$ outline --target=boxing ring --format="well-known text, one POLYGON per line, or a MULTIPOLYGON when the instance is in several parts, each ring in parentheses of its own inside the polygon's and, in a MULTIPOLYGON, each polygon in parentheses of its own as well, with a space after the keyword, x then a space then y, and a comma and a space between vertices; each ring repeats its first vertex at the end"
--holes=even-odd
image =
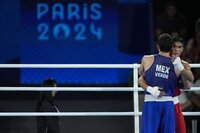
MULTIPOLYGON (((140 132, 139 128, 140 126, 139 117, 142 113, 143 112, 139 112, 139 91, 143 91, 143 89, 138 86, 138 72, 139 64, 0 64, 0 68, 7 68, 5 69, 14 68, 65 68, 90 68, 88 69, 97 68, 129 68, 133 69, 133 87, 4 87, 0 87, 0 91, 48 91, 52 90, 61 91, 97 91, 101 92, 112 91, 126 91, 133 92, 133 101, 134 107, 133 111, 129 112, 61 112, 55 113, 45 112, 41 113, 37 112, 0 112, 0 117, 3 116, 11 116, 9 117, 16 116, 89 116, 117 116, 134 116, 134 133, 138 133, 140 132)), ((185 116, 199 116, 200 112, 183 112, 184 117, 185 116)), ((200 87, 193 87, 189 90, 183 90, 186 91, 200 91, 200 87)), ((200 64, 190 64, 191 68, 200 68, 200 64)), ((194 122, 192 124, 192 128, 194 128, 194 133, 195 133, 195 128, 198 124, 194 122)))

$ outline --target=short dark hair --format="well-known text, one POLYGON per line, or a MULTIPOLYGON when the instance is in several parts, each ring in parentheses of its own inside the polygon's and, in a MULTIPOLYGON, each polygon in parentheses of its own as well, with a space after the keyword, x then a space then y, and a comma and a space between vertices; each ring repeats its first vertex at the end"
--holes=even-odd
POLYGON ((56 85, 57 85, 56 79, 55 81, 53 78, 49 78, 45 80, 44 80, 42 84, 43 87, 52 87, 56 85))
POLYGON ((172 40, 173 46, 175 42, 181 42, 181 43, 184 47, 184 42, 183 38, 177 35, 176 35, 172 37, 172 40))
POLYGON ((157 45, 159 45, 161 51, 164 52, 170 52, 172 47, 172 38, 169 34, 165 33, 161 34, 158 38, 157 45))

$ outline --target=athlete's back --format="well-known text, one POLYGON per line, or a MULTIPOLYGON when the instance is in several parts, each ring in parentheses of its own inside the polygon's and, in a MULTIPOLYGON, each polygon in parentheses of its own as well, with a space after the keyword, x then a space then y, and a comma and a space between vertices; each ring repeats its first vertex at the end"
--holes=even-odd
MULTIPOLYGON (((170 57, 166 57, 158 54, 159 55, 154 55, 154 59, 153 63, 150 67, 149 69, 144 72, 144 76, 148 85, 151 86, 157 86, 165 91, 166 95, 168 96, 172 96, 175 88, 176 88, 177 77, 175 72, 174 70, 174 66, 172 62, 170 57)), ((147 93, 149 92, 144 92, 147 93)))

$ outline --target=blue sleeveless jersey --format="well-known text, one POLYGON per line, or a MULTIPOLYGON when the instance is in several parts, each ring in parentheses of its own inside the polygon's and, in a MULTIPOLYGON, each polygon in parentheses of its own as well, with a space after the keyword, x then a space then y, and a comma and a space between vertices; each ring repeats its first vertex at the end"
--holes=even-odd
MULTIPOLYGON (((156 86, 160 87, 165 92, 167 96, 173 96, 173 93, 176 87, 177 79, 176 72, 175 74, 174 66, 172 62, 170 57, 166 57, 158 54, 159 55, 154 55, 154 61, 151 67, 146 71, 145 70, 144 76, 148 85, 153 87, 156 86)), ((145 92, 146 94, 150 94, 146 91, 145 92)))

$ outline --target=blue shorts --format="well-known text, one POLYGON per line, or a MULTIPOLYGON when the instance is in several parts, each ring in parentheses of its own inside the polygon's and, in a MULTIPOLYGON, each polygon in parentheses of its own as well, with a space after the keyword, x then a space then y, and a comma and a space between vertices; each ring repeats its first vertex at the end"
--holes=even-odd
POLYGON ((174 105, 173 101, 145 101, 143 105, 142 114, 142 130, 141 128, 142 133, 174 133, 175 131, 175 126, 174 109, 174 105))

